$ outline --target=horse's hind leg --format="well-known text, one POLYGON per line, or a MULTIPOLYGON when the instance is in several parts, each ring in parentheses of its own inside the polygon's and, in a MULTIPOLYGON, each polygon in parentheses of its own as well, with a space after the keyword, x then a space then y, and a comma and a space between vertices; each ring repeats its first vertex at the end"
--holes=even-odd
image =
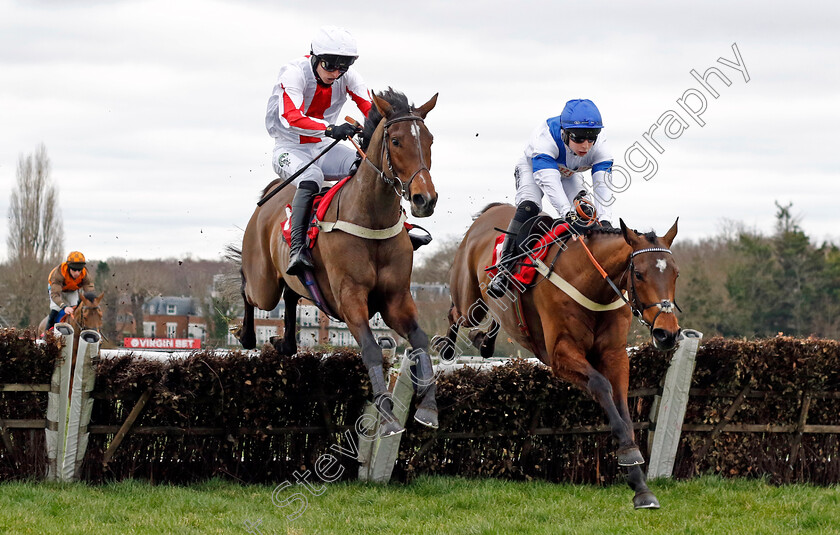
POLYGON ((283 287, 283 297, 285 305, 284 320, 284 333, 282 338, 278 337, 272 337, 270 341, 280 355, 289 356, 293 355, 297 353, 296 329, 297 308, 299 300, 301 296, 292 290, 284 282, 280 282, 283 287))
POLYGON ((256 339, 254 323, 254 307, 249 301, 246 295, 246 283, 244 271, 240 267, 241 285, 241 293, 244 304, 244 313, 243 322, 236 335, 244 349, 254 349, 256 346, 256 339))
POLYGON ((442 337, 435 335, 431 343, 431 348, 438 352, 439 357, 445 361, 451 361, 455 359, 457 346, 456 343, 459 326, 457 318, 458 315, 454 303, 452 303, 448 313, 449 325, 446 336, 442 337))

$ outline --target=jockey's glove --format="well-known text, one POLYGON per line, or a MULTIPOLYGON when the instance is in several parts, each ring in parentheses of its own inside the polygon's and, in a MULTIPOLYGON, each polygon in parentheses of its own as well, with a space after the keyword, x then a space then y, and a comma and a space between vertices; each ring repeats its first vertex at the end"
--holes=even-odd
POLYGON ((344 123, 340 125, 330 125, 326 127, 325 134, 326 136, 334 139, 341 140, 347 139, 362 130, 358 127, 349 123, 344 123))
POLYGON ((600 225, 604 228, 613 228, 613 227, 610 221, 603 219, 605 220, 599 220, 600 225))

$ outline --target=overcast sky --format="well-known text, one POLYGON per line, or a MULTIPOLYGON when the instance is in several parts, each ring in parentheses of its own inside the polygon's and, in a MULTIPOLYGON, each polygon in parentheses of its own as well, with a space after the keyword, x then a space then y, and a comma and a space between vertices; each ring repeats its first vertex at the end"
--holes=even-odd
MULTIPOLYGON (((67 250, 81 249, 89 258, 218 258, 225 244, 238 243, 262 188, 275 176, 269 161, 273 142, 264 129, 265 106, 281 64, 308 52, 312 35, 323 24, 344 25, 357 37, 361 56, 355 65, 373 91, 393 86, 419 105, 439 91, 438 104, 426 120, 434 136, 432 176, 440 197, 435 215, 418 222, 439 238, 464 234, 475 212, 489 202, 514 200, 513 168, 532 130, 545 118, 558 115, 569 98, 590 98, 600 107, 606 127, 604 135, 629 180, 616 176, 614 212, 632 227, 662 233, 680 216, 680 240, 718 235, 726 220, 740 221, 768 235, 773 229, 775 202, 792 203, 807 233, 815 240, 840 241, 840 178, 836 170, 840 123, 839 10, 837 2, 590 2, 528 1, 318 2, 264 1, 0 1, 0 211, 7 216, 19 158, 44 142, 52 163, 52 177, 60 192, 67 250), (643 136, 658 122, 670 121, 672 140, 659 127, 652 135, 662 154, 643 136), (696 78, 715 66, 730 85, 713 73, 708 82, 717 99, 696 78), (681 98, 689 109, 706 109, 695 118, 678 103, 681 98), (645 158, 656 160, 645 173, 645 158)), ((8 217, 2 218, 0 256, 5 259, 8 217)), ((361 120, 361 113, 349 102, 344 111, 361 120)))

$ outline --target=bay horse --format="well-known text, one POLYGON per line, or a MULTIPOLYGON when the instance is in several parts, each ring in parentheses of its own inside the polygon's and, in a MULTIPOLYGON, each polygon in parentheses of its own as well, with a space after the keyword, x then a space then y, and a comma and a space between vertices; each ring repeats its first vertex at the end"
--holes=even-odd
MULTIPOLYGON (((435 346, 453 352, 459 326, 474 328, 489 323, 488 330, 470 338, 486 357, 492 354, 499 325, 522 347, 528 348, 559 377, 590 393, 606 412, 611 430, 618 443, 618 465, 627 467, 629 485, 635 491, 634 504, 635 508, 659 508, 659 503, 647 486, 640 466, 644 460, 635 441, 628 405, 629 361, 625 345, 634 313, 649 327, 654 345, 663 351, 675 347, 680 328, 673 310, 678 269, 669 248, 677 233, 677 221, 662 238, 653 233, 639 234, 620 221, 620 229, 598 228, 565 243, 550 243, 535 285, 520 294, 511 289, 498 299, 489 298, 485 292, 490 279, 484 267, 492 265, 492 254, 499 229, 507 228, 515 209, 511 205, 495 203, 485 208, 469 229, 455 255, 450 281, 452 304, 449 315, 450 328, 445 339, 435 340, 435 346), (568 293, 560 288, 567 282, 568 293)), ((530 253, 523 256, 525 262, 535 263, 530 253)))
MULTIPOLYGON (((367 155, 352 178, 348 180, 330 204, 323 221, 350 223, 337 232, 320 232, 312 252, 315 265, 314 277, 323 295, 323 302, 339 320, 344 321, 361 348, 362 357, 370 378, 375 402, 381 416, 381 435, 388 436, 405 430, 393 415, 393 405, 383 372, 383 353, 369 326, 369 319, 378 311, 387 325, 412 344, 414 388, 421 399, 414 419, 430 428, 438 425, 432 364, 428 352, 428 337, 419 326, 417 309, 410 292, 413 250, 407 231, 403 228, 404 214, 400 200, 409 200, 412 214, 417 217, 432 216, 438 197, 430 174, 432 137, 423 120, 436 104, 437 94, 416 109, 402 93, 389 89, 372 97, 374 105, 366 119, 362 136, 362 149, 367 155)), ((294 196, 294 187, 288 187, 256 208, 245 230, 241 251, 232 250, 241 258, 241 291, 245 305, 244 322, 237 335, 245 349, 255 348, 254 309, 273 310, 282 295, 286 306, 283 338, 271 340, 279 354, 290 355, 297 353, 296 330, 296 307, 301 296, 310 297, 307 288, 299 279, 285 274, 289 259, 289 248, 282 236, 283 225, 287 218, 285 208, 294 196)), ((264 189, 263 197, 278 183, 278 178, 264 189)))
MULTIPOLYGON (((75 365, 77 357, 77 353, 81 332, 85 330, 93 330, 99 332, 103 324, 103 310, 101 304, 104 292, 97 296, 94 292, 80 292, 80 299, 70 316, 65 316, 61 321, 69 324, 73 327, 74 331, 72 354, 71 370, 75 370, 75 365)), ((37 332, 40 337, 45 333, 48 317, 45 317, 40 321, 37 332)), ((71 382, 73 376, 71 373, 71 382)))

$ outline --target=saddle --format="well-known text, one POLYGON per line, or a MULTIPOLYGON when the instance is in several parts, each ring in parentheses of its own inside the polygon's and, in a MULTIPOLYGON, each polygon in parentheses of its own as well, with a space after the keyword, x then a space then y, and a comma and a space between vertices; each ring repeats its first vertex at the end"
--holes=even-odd
MULTIPOLYGON (((512 277, 519 282, 520 286, 527 289, 533 285, 537 272, 530 259, 535 258, 540 260, 544 259, 551 244, 566 241, 573 235, 570 224, 563 219, 554 219, 547 215, 541 214, 526 221, 515 238, 516 249, 521 256, 510 269, 512 277)), ((495 277, 505 236, 503 231, 496 239, 491 264, 484 269, 495 277)))
MULTIPOLYGON (((314 198, 306 238, 308 248, 312 249, 316 242, 320 229, 319 223, 323 221, 329 206, 340 190, 353 175, 352 174, 331 187, 322 189, 314 198)), ((405 222, 404 227, 408 233, 414 250, 433 241, 431 235, 425 228, 418 225, 405 222), (416 229, 426 234, 414 234, 408 232, 416 229)), ((283 238, 290 247, 291 245, 291 205, 287 204, 285 208, 287 219, 283 226, 283 238)))

